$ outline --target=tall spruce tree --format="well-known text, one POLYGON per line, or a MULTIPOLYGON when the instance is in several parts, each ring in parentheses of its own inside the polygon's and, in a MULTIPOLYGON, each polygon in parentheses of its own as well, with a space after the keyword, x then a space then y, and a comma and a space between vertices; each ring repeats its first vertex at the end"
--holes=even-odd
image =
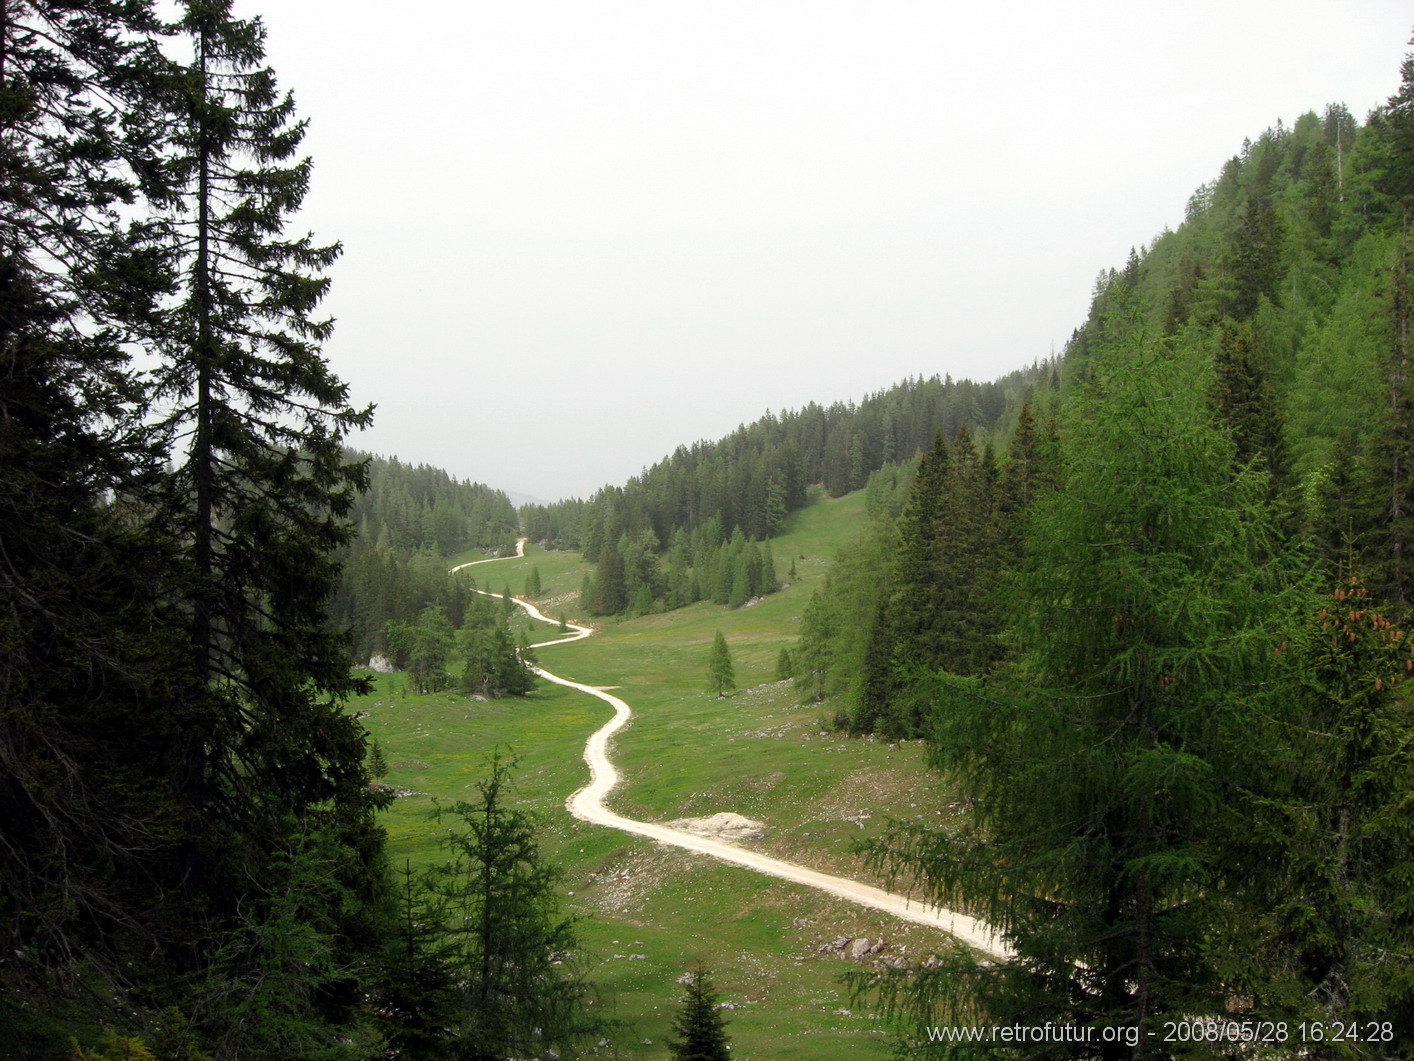
MULTIPOLYGON (((262 23, 233 17, 230 0, 185 0, 178 30, 192 48, 191 59, 169 79, 170 145, 165 167, 176 187, 163 201, 167 256, 176 264, 182 290, 168 308, 155 387, 168 414, 161 424, 176 461, 160 517, 184 545, 187 578, 180 597, 186 616, 189 669, 205 693, 178 703, 176 722, 184 736, 173 773, 173 791, 196 826, 186 854, 186 887, 216 919, 236 915, 251 888, 284 886, 256 870, 300 834, 316 834, 344 852, 337 879, 363 903, 378 890, 380 835, 371 813, 388 797, 367 784, 363 731, 342 703, 368 683, 351 675, 344 637, 328 628, 326 605, 340 578, 335 551, 352 537, 346 517, 364 478, 363 467, 346 465, 341 441, 349 430, 369 423, 371 410, 350 407, 347 390, 319 353, 332 325, 313 316, 329 282, 320 275, 340 250, 284 231, 308 189, 310 162, 297 156, 305 127, 265 62, 262 23)), ((349 945, 366 933, 352 923, 372 915, 356 903, 346 906, 338 938, 349 945)))
MULTIPOLYGON (((965 425, 958 433, 938 516, 932 596, 933 615, 921 643, 926 663, 962 675, 982 675, 1001 654, 997 639, 1002 623, 997 578, 1003 560, 999 519, 996 512, 998 471, 990 445, 978 449, 965 425)), ((923 726, 921 717, 913 724, 923 726)))
POLYGON ((892 566, 891 599, 879 601, 871 617, 875 627, 870 636, 866 672, 872 677, 862 691, 868 697, 857 702, 855 731, 864 732, 878 725, 892 735, 914 735, 922 727, 918 698, 905 696, 905 690, 913 690, 919 677, 939 662, 936 647, 938 641, 939 597, 944 588, 938 577, 940 527, 947 491, 953 478, 949 445, 939 431, 931 448, 922 457, 898 525, 898 545, 892 566))

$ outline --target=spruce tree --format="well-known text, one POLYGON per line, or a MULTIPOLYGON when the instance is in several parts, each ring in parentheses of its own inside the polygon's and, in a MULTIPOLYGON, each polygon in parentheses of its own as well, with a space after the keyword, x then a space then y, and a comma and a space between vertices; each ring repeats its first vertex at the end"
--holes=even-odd
POLYGON ((596 615, 615 615, 625 610, 629 604, 623 556, 615 542, 605 542, 601 549, 598 563, 593 579, 594 596, 590 611, 596 615))
POLYGON ((375 739, 370 748, 368 761, 370 774, 376 779, 380 780, 386 776, 389 768, 387 760, 379 741, 375 739))
POLYGON ((1240 325, 1228 324, 1220 328, 1216 363, 1215 410, 1232 431, 1239 463, 1260 459, 1271 477, 1275 497, 1290 485, 1290 468, 1286 448, 1284 423, 1275 403, 1266 375, 1253 348, 1253 329, 1249 321, 1240 325))
POLYGON ((891 597, 886 591, 879 595, 869 626, 859 678, 852 702, 846 711, 847 725, 850 733, 859 734, 874 732, 876 728, 891 739, 914 735, 899 711, 898 699, 901 683, 896 657, 897 633, 893 624, 891 597))
POLYGON ((455 988, 442 920, 443 916, 427 877, 414 874, 410 861, 405 861, 395 888, 396 923, 378 971, 377 1010, 389 1046, 417 1058, 435 1059, 446 1056, 448 1033, 455 1016, 455 988))
MULTIPOLYGON (((977 450, 965 425, 955 440, 947 484, 939 508, 935 546, 934 582, 931 588, 931 616, 921 638, 922 656, 927 665, 962 675, 982 675, 1001 654, 997 638, 1003 622, 996 580, 1003 562, 1002 530, 996 509, 998 472, 990 446, 977 450)), ((926 722, 919 717, 914 724, 920 731, 926 722)))
POLYGON ((183 932, 171 855, 184 827, 178 810, 167 797, 174 726, 169 707, 200 693, 170 647, 174 618, 165 595, 179 580, 173 535, 143 520, 164 456, 147 429, 146 394, 128 352, 156 330, 158 300, 172 282, 147 225, 136 222, 144 197, 161 194, 155 92, 164 63, 156 46, 157 24, 150 4, 12 2, 0 14, 0 496, 0 762, 0 944, 15 973, 56 969, 76 960, 117 980, 143 976, 143 962, 183 932))
POLYGON ((764 541, 761 546, 761 567, 759 585, 759 593, 764 594, 774 593, 780 589, 780 585, 776 570, 773 552, 769 541, 764 541))
POLYGON ((1380 1056, 1409 1056, 1414 1045, 1414 821, 1403 807, 1414 788, 1414 712, 1403 686, 1414 667, 1414 640, 1386 619, 1358 577, 1348 572, 1343 585, 1312 601, 1300 627, 1282 647, 1280 672, 1268 690, 1252 692, 1253 715, 1229 736, 1234 743, 1283 749, 1281 755, 1256 760, 1230 807, 1231 845, 1220 864, 1230 878, 1224 892, 1238 898, 1212 932, 1212 947, 1239 992, 1260 1000, 1265 1019, 1364 1026, 1378 1031, 1372 1042, 1313 1043, 1314 1057, 1365 1057, 1369 1046, 1380 1056))
POLYGON ((264 27, 232 16, 230 0, 184 0, 178 30, 191 49, 190 60, 167 80, 169 151, 162 165, 175 187, 162 201, 165 251, 181 283, 166 311, 154 380, 174 465, 157 517, 183 544, 186 578, 176 606, 185 611, 188 668, 204 694, 180 701, 173 720, 184 736, 172 771, 174 796, 198 825, 187 848, 185 883, 217 925, 259 905, 260 867, 307 832, 326 838, 347 859, 334 876, 349 898, 334 946, 356 947, 369 940, 362 928, 380 885, 374 872, 382 837, 371 816, 390 796, 366 783, 364 733, 343 702, 369 685, 351 674, 346 639, 328 624, 327 603, 339 585, 338 550, 351 540, 350 509, 365 470, 346 462, 342 442, 347 432, 370 423, 371 411, 350 406, 347 390, 319 352, 333 325, 314 316, 329 283, 321 274, 340 250, 285 231, 308 189, 311 161, 297 157, 305 128, 264 60, 264 27))
MULTIPOLYGON (((1387 106, 1372 117, 1371 131, 1375 134, 1380 190, 1396 201, 1407 201, 1414 196, 1414 53, 1406 53, 1401 65, 1401 84, 1397 92, 1387 100, 1387 106)), ((1346 125, 1353 124, 1347 112, 1330 121, 1335 126, 1343 119, 1346 125)), ((1347 131, 1345 145, 1348 149, 1351 137, 1347 131)))
POLYGON ((783 647, 778 654, 774 674, 774 680, 778 682, 793 679, 795 670, 794 656, 790 649, 783 647))
POLYGON ((672 1061, 730 1061, 730 1047, 723 1019, 717 1007, 717 995, 705 970, 700 967, 685 977, 681 1007, 673 1022, 674 1037, 668 1044, 672 1061))
POLYGON ((1362 556, 1371 528, 1372 511, 1368 503, 1369 489, 1363 465, 1350 432, 1342 430, 1333 444, 1329 460, 1312 479, 1308 508, 1309 528, 1316 556, 1321 560, 1330 583, 1335 584, 1341 572, 1348 571, 1352 557, 1362 556))
POLYGON ((906 670, 935 663, 925 644, 931 639, 927 632, 933 624, 936 608, 939 521, 942 514, 946 489, 950 480, 949 448, 942 434, 938 432, 931 448, 923 455, 909 491, 909 497, 899 523, 899 540, 894 567, 895 572, 896 596, 894 627, 899 641, 898 653, 900 666, 906 670))
POLYGON ((1038 427, 1030 402, 1022 404, 1017 427, 1008 446, 1006 462, 1000 473, 997 486, 997 513, 1004 552, 1012 559, 1019 559, 1024 538, 1026 520, 1032 505, 1043 494, 1055 488, 1058 471, 1058 443, 1053 434, 1038 427))

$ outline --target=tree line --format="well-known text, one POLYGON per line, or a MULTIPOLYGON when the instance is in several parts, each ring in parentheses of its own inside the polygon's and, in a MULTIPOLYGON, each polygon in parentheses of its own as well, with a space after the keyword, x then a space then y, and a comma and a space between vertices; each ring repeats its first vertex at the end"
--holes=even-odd
MULTIPOLYGON (((793 665, 805 695, 835 698, 837 723, 854 732, 927 739, 930 762, 970 813, 960 827, 901 826, 868 847, 875 864, 996 925, 1016 954, 1004 962, 945 955, 923 968, 855 983, 914 1027, 943 1024, 1054 1025, 1068 1034, 1046 1046, 1045 1057, 1232 1056, 1232 1045, 1204 1040, 1194 1029, 1267 1029, 1268 1048, 1322 1058, 1405 1057, 1414 1049, 1414 854, 1408 802, 1414 787, 1414 704, 1404 680, 1414 669, 1406 546, 1411 529, 1408 210, 1414 203, 1414 55, 1397 93, 1360 126, 1341 105, 1264 132, 1192 198, 1183 224, 1099 279, 1090 316, 1065 349, 1061 398, 1048 415, 1024 408, 1009 441, 995 450, 965 431, 938 434, 895 506, 882 488, 869 528, 835 562, 827 588, 809 603, 793 665)), ((909 1041, 920 1056, 964 1056, 960 1046, 909 1041)), ((1035 1046, 990 1046, 996 1056, 1031 1056, 1035 1046)))
POLYGON ((450 556, 476 548, 496 555, 511 555, 518 535, 518 517, 506 494, 478 483, 459 482, 443 470, 350 451, 345 458, 366 468, 368 486, 353 503, 349 516, 358 533, 337 554, 343 573, 329 606, 330 627, 348 631, 356 660, 393 656, 388 633, 391 624, 413 623, 430 608, 440 609, 456 629, 462 625, 471 596, 466 586, 446 578, 450 556))
POLYGON ((734 609, 781 587, 770 542, 749 541, 739 526, 728 538, 723 536, 720 522, 714 518, 692 532, 679 528, 663 554, 650 529, 633 538, 624 532, 615 546, 602 546, 594 573, 586 577, 580 593, 580 604, 592 615, 641 614, 682 607, 705 599, 734 609))
POLYGON ((1005 434, 1027 399, 1044 404, 1059 385, 1059 364, 1041 361, 990 383, 936 377, 910 379, 855 403, 810 404, 797 411, 770 414, 718 441, 684 446, 622 486, 606 486, 590 499, 524 506, 520 513, 524 534, 548 547, 579 550, 596 569, 593 591, 584 597, 587 608, 599 615, 674 608, 705 598, 724 603, 741 595, 720 587, 726 577, 708 551, 741 539, 758 547, 780 532, 788 515, 807 504, 809 486, 820 483, 832 497, 865 487, 876 472, 908 465, 941 433, 948 437, 964 425, 982 435, 1005 434))

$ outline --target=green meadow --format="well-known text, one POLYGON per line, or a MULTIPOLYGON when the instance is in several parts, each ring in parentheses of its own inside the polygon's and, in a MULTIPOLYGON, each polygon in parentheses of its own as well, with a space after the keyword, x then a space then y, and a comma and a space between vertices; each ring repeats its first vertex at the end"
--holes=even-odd
MULTIPOLYGON (((728 1010, 735 1057, 761 1059, 863 1060, 892 1056, 891 1037, 866 1000, 852 1001, 842 976, 871 966, 850 960, 831 947, 847 936, 884 943, 876 958, 919 958, 948 944, 945 936, 787 883, 571 818, 564 800, 589 779, 582 744, 611 715, 607 704, 543 681, 529 697, 480 702, 460 694, 408 695, 399 675, 384 675, 361 708, 391 767, 386 782, 407 791, 384 816, 393 860, 422 864, 439 859, 439 827, 428 812, 472 795, 488 754, 498 748, 516 755, 516 799, 540 816, 542 855, 564 871, 563 908, 577 916, 590 971, 625 1026, 612 1038, 615 1057, 662 1058, 680 988, 675 981, 699 961, 709 967, 728 1010)), ((778 652, 796 642, 800 614, 836 550, 863 527, 863 494, 818 501, 794 516, 784 535, 771 542, 784 590, 734 612, 709 603, 623 621, 596 620, 593 638, 537 650, 539 664, 558 675, 616 689, 636 713, 611 752, 624 780, 608 802, 626 816, 659 821, 731 811, 764 823, 765 835, 749 845, 783 858, 880 884, 850 851, 852 842, 882 829, 890 817, 944 821, 953 811, 922 763, 922 745, 846 738, 825 728, 822 705, 800 705, 790 682, 772 682, 778 652), (721 699, 707 692, 707 655, 717 629, 729 642, 739 691, 721 699)), ((468 569, 480 588, 521 593, 533 564, 541 576, 540 610, 581 622, 576 596, 586 569, 577 555, 528 547, 526 555, 468 569)), ((553 639, 555 626, 535 625, 553 639)))

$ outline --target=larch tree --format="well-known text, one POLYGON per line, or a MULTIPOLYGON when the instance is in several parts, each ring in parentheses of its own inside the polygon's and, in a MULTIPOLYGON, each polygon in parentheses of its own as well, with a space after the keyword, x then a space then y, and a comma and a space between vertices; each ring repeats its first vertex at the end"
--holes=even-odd
POLYGON ((708 662, 708 678, 709 686, 719 698, 736 688, 733 665, 728 645, 721 631, 716 631, 708 662))
POLYGON ((1062 434, 1062 488, 1038 500, 1028 533, 1028 560, 1015 582, 1014 636, 1027 650, 1017 664, 986 680, 939 674, 932 760, 976 808, 969 828, 952 834, 905 826, 875 852, 881 862, 919 879, 935 901, 960 905, 994 925, 1016 950, 1007 961, 946 960, 939 969, 885 982, 891 1004, 939 1019, 1054 1025, 1095 1040, 1057 1045, 1051 1057, 1157 1057, 1155 1032, 1164 1018, 1220 1012, 1227 1001, 1214 970, 1203 961, 1204 932, 1219 897, 1216 861, 1227 837, 1218 810, 1248 767, 1226 742, 1242 709, 1238 693, 1268 676, 1281 623, 1295 604, 1298 563, 1281 549, 1263 471, 1235 465, 1232 438, 1213 420, 1202 383, 1213 371, 1202 355, 1135 337, 1097 352, 1086 389, 1071 402, 1062 434))
POLYGON ((499 756, 492 756, 489 775, 477 783, 478 798, 438 812, 438 819, 455 819, 443 842, 453 859, 436 870, 432 878, 443 934, 440 955, 452 978, 448 1031, 455 1057, 476 1061, 565 1056, 589 1036, 603 1033, 604 1024, 594 1009, 594 990, 576 969, 577 944, 572 919, 558 915, 556 891, 560 873, 542 860, 535 838, 537 825, 529 815, 509 805, 512 763, 499 756))

